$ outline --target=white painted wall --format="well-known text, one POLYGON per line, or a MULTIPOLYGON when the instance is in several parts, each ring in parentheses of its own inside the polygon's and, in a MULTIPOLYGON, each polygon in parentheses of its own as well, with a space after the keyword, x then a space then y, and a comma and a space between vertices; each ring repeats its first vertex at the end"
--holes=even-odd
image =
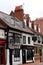
POLYGON ((6 53, 6 57, 7 61, 6 59, 6 65, 10 65, 9 58, 9 49, 6 50, 7 55, 6 53))
MULTIPOLYGON (((23 39, 23 36, 26 36, 26 44, 25 45, 33 45, 32 36, 28 34, 24 34, 24 33, 22 34, 22 39, 23 39), (28 44, 28 37, 30 37, 30 44, 28 44)), ((22 40, 23 41, 23 40, 22 40)), ((23 44, 24 45, 24 44, 23 44)))
POLYGON ((34 24, 34 29, 36 32, 37 27, 36 29, 36 24, 34 24))
POLYGON ((29 22, 29 27, 32 28, 32 22, 29 22))

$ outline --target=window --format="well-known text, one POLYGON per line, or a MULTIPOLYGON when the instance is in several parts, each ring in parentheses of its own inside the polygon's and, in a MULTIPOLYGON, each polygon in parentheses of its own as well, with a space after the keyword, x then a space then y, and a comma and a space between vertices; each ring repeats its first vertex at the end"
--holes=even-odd
POLYGON ((16 34, 14 34, 15 43, 20 43, 20 35, 16 34))
POLYGON ((9 42, 10 44, 14 44, 15 43, 15 39, 12 37, 14 36, 10 37, 9 38, 9 42))
POLYGON ((20 43, 20 40, 21 38, 19 34, 14 34, 11 36, 9 36, 9 43, 13 44, 18 43, 20 43))
POLYGON ((20 59, 20 49, 15 49, 14 52, 14 61, 19 61, 20 59))
POLYGON ((23 36, 23 44, 26 44, 26 36, 23 36))
POLYGON ((30 37, 28 37, 28 44, 30 44, 30 37))
POLYGON ((32 60, 32 54, 33 56, 32 51, 31 49, 30 49, 28 50, 27 51, 27 60, 32 60))

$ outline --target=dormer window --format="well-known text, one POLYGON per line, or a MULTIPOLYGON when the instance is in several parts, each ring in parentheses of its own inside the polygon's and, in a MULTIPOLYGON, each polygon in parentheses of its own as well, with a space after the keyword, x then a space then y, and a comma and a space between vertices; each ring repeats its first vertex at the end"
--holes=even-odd
POLYGON ((34 23, 32 23, 32 29, 34 29, 34 23))
POLYGON ((23 28, 25 28, 25 23, 23 21, 23 28))
POLYGON ((42 42, 41 41, 41 37, 39 35, 38 37, 38 43, 42 42))
POLYGON ((40 32, 40 27, 38 27, 38 32, 40 32))
POLYGON ((30 21, 29 24, 29 28, 33 27, 31 26, 32 24, 30 21))
POLYGON ((26 19, 24 19, 25 27, 26 25, 26 19))
POLYGON ((34 24, 34 30, 36 30, 36 24, 34 24))

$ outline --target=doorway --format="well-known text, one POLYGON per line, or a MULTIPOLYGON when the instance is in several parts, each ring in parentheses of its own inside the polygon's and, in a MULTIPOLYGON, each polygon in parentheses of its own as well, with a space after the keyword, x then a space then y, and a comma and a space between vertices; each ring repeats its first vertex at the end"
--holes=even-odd
POLYGON ((0 45, 0 65, 5 65, 5 46, 0 45))
POLYGON ((25 64, 26 62, 26 52, 23 48, 22 53, 22 63, 25 64))

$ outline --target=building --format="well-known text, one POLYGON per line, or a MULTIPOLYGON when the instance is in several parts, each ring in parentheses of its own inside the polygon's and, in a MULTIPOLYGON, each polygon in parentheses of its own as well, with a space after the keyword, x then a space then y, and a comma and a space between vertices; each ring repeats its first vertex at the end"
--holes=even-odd
MULTIPOLYGON (((42 32, 43 30, 42 30, 43 28, 42 28, 43 26, 41 22, 42 22, 42 19, 39 21, 39 19, 36 19, 35 21, 31 21, 31 19, 30 19, 29 14, 25 14, 23 9, 22 6, 16 6, 14 12, 12 10, 10 14, 12 16, 17 18, 26 25, 26 27, 30 28, 36 34, 36 37, 37 37, 37 41, 36 40, 34 45, 35 45, 34 51, 35 50, 35 54, 34 55, 36 61, 37 59, 40 60, 40 53, 39 53, 39 50, 41 48, 42 51, 42 55, 43 55, 43 44, 42 43, 43 43, 43 34, 42 34, 43 32, 42 32), (39 22, 41 23, 39 24, 39 22), (41 27, 40 27, 41 26, 41 27), (41 39, 41 40, 40 39, 41 39), (40 40, 40 41, 39 40, 40 40)), ((36 39, 36 38, 35 38, 36 39)), ((43 56, 42 57, 43 57, 43 56)))
MULTIPOLYGON (((2 58, 1 62, 0 63, 1 64, 8 65, 16 65, 28 62, 34 62, 34 47, 32 39, 32 36, 35 35, 33 31, 29 28, 24 25, 24 23, 20 22, 20 20, 15 17, 10 16, 5 13, 4 13, 0 11, 0 29, 3 33, 4 30, 4 33, 6 41, 5 48, 4 53, 5 51, 4 56, 5 59, 4 60, 1 56, 1 60, 2 58), (5 63, 6 64, 2 63, 2 60, 3 60, 4 63, 5 60, 5 63), (30 55, 29 56, 29 54, 30 54, 30 55)), ((2 44, 2 43, 1 42, 1 44, 2 44)))

